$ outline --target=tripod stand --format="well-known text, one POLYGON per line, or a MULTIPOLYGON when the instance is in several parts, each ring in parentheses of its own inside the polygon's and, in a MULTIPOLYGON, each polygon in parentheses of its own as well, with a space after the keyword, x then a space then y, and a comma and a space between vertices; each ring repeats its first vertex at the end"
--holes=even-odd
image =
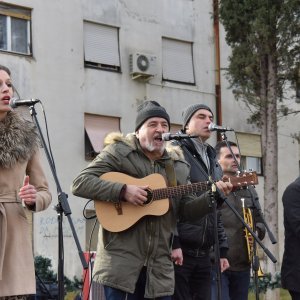
POLYGON ((64 258, 63 235, 63 228, 62 224, 63 218, 63 212, 67 216, 71 229, 78 251, 81 261, 83 268, 87 270, 88 266, 84 258, 84 257, 71 217, 71 210, 68 203, 67 196, 62 190, 56 172, 53 161, 52 159, 44 138, 37 118, 37 114, 33 103, 30 107, 30 113, 36 125, 42 144, 44 150, 52 173, 54 179, 56 184, 58 195, 58 203, 55 208, 56 208, 58 221, 58 299, 60 300, 64 299, 64 258))

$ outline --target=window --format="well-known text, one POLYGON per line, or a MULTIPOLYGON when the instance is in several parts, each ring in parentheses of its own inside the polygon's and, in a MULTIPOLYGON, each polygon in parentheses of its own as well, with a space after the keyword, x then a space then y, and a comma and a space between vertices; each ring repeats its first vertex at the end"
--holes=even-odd
POLYGON ((247 172, 248 171, 252 170, 255 171, 258 175, 262 175, 262 169, 261 162, 261 158, 259 157, 243 156, 242 154, 241 159, 241 164, 247 172))
POLYGON ((84 21, 84 59, 86 67, 93 67, 113 71, 120 71, 119 39, 119 33, 118 28, 94 23, 90 22, 84 21))
POLYGON ((172 133, 176 133, 180 130, 182 129, 182 125, 171 123, 170 132, 172 133))
POLYGON ((85 155, 87 160, 91 160, 96 157, 96 156, 103 148, 105 136, 109 133, 115 131, 120 131, 120 119, 116 117, 101 116, 97 115, 89 114, 85 114, 84 118, 85 126, 85 155))
POLYGON ((31 47, 31 9, 26 8, 7 4, 3 3, 0 3, 0 50, 5 51, 18 53, 23 54, 30 55, 32 54, 31 47))
POLYGON ((193 56, 192 43, 190 42, 181 41, 167 38, 162 38, 162 68, 163 80, 181 83, 190 84, 195 84, 194 73, 193 60, 193 56))
POLYGON ((262 159, 261 140, 261 136, 256 134, 242 133, 236 133, 239 146, 240 146, 241 156, 241 166, 247 171, 251 170, 255 171, 258 175, 262 175, 263 174, 262 165, 262 159))

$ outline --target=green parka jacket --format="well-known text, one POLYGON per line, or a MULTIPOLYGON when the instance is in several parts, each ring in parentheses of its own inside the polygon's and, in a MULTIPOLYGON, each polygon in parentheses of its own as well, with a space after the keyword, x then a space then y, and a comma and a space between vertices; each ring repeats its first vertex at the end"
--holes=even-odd
MULTIPOLYGON (((134 292, 136 283, 143 265, 147 268, 147 281, 145 291, 145 298, 153 298, 172 295, 174 290, 174 275, 171 254, 173 234, 176 229, 176 214, 180 213, 193 220, 204 215, 210 211, 208 197, 204 194, 201 199, 191 195, 171 199, 171 209, 165 214, 161 216, 148 216, 144 217, 127 230, 115 233, 108 231, 100 227, 98 239, 97 253, 94 268, 94 280, 108 286, 116 288, 130 293, 134 292)), ((106 201, 119 202, 121 190, 124 184, 98 179, 102 174, 113 171, 124 173, 133 177, 142 178, 153 173, 161 173, 166 179, 165 162, 173 160, 178 185, 188 183, 189 171, 189 164, 184 161, 182 152, 179 148, 166 151, 161 159, 154 161, 149 160, 143 152, 135 135, 131 134, 125 137, 119 133, 112 133, 105 140, 106 147, 102 151, 88 167, 83 170, 73 182, 72 191, 74 195, 90 199, 105 199, 106 201)))

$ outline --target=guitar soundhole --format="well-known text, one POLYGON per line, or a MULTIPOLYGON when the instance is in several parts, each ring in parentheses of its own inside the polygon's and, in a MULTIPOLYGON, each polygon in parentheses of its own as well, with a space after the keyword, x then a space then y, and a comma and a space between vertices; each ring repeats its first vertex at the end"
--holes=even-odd
POLYGON ((153 200, 153 191, 151 189, 147 189, 147 201, 143 204, 144 206, 150 204, 153 200))

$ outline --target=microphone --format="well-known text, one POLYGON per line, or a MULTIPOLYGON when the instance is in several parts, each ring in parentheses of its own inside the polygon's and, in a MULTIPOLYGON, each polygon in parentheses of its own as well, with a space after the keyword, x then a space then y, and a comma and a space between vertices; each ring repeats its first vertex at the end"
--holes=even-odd
POLYGON ((179 134, 163 133, 162 136, 162 140, 167 141, 173 140, 177 140, 193 138, 197 138, 200 136, 196 135, 182 134, 181 133, 179 134))
POLYGON ((13 108, 15 108, 19 106, 30 106, 34 105, 39 102, 41 101, 38 99, 20 99, 12 98, 10 102, 10 106, 13 108))
POLYGON ((211 131, 217 131, 222 132, 229 131, 233 131, 235 130, 229 127, 225 127, 219 126, 213 123, 210 123, 208 127, 208 130, 211 131))

